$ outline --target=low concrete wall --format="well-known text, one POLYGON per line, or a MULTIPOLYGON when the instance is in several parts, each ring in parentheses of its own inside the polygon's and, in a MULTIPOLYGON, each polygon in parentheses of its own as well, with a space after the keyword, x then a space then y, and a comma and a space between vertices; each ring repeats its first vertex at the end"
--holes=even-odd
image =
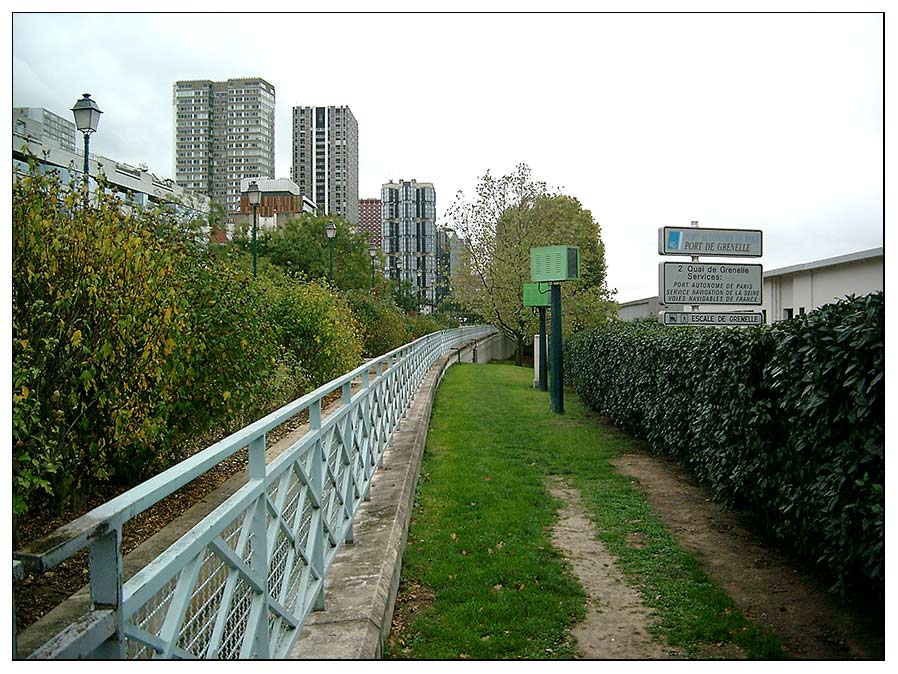
POLYGON ((384 455, 384 465, 372 479, 370 499, 359 507, 353 527, 354 543, 341 547, 328 573, 325 591, 325 610, 310 614, 289 658, 316 660, 356 659, 376 659, 382 656, 384 642, 389 635, 402 566, 402 561, 435 392, 446 371, 455 363, 482 363, 505 358, 514 353, 514 343, 499 334, 453 350, 434 364, 426 376, 384 455))
POLYGON ((455 362, 474 363, 487 363, 493 360, 504 360, 510 358, 514 355, 516 347, 515 342, 500 332, 473 343, 469 343, 451 352, 455 362))

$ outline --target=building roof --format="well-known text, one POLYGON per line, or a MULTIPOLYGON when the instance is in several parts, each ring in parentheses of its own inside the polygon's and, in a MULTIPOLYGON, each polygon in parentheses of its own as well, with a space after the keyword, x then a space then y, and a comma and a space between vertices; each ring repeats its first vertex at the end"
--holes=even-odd
POLYGON ((780 276, 794 273, 856 262, 878 257, 882 257, 884 253, 883 247, 879 247, 870 249, 810 262, 785 267, 764 272, 764 278, 780 276))
POLYGON ((241 178, 240 189, 241 193, 246 192, 251 182, 256 182, 261 192, 267 194, 280 193, 301 196, 301 191, 298 185, 288 178, 273 179, 269 178, 241 178))

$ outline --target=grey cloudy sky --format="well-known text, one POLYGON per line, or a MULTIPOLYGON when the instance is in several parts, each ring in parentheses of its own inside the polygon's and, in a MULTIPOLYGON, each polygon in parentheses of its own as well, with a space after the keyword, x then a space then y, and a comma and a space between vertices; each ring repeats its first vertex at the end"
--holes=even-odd
POLYGON ((293 105, 349 105, 359 122, 360 197, 377 197, 383 181, 402 178, 434 182, 440 219, 461 189, 470 197, 479 175, 509 173, 521 161, 530 165, 534 177, 577 197, 599 222, 607 249, 609 283, 621 302, 657 294, 657 228, 664 225, 759 228, 765 232, 764 268, 771 269, 883 245, 883 18, 876 14, 198 14, 20 13, 12 19, 12 105, 45 107, 65 116, 83 92, 90 92, 104 111, 91 151, 131 164, 146 163, 157 176, 173 176, 172 84, 181 79, 262 76, 276 87, 276 177, 289 177, 293 105))

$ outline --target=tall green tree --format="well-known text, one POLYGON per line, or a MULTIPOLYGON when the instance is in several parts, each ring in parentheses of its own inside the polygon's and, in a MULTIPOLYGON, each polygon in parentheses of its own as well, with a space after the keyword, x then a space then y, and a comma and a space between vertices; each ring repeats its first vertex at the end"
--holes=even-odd
POLYGON ((604 250, 599 225, 576 198, 549 190, 543 182, 534 181, 527 164, 519 164, 513 173, 495 179, 488 171, 478 182, 475 199, 469 203, 460 192, 447 214, 447 219, 467 242, 460 271, 453 279, 453 295, 460 303, 493 323, 517 344, 516 362, 521 365, 524 347, 539 328, 534 310, 523 306, 522 284, 530 282, 530 248, 539 246, 558 245, 580 246, 582 280, 563 284, 564 330, 569 333, 604 321, 615 312, 616 306, 607 287, 604 250))

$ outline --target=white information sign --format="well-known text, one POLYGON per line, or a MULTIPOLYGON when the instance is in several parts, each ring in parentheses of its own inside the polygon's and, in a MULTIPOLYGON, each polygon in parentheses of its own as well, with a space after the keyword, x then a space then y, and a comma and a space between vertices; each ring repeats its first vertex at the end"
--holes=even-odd
POLYGON ((746 230, 685 227, 660 227, 659 232, 659 254, 666 255, 714 256, 719 257, 761 257, 763 253, 763 238, 761 230, 746 230))
POLYGON ((661 304, 708 305, 762 305, 763 273, 761 264, 704 263, 688 262, 661 262, 659 266, 659 286, 661 293, 659 300, 661 304))
POLYGON ((759 326, 764 324, 764 315, 760 312, 680 312, 664 311, 660 312, 663 325, 690 325, 713 326, 759 326))

